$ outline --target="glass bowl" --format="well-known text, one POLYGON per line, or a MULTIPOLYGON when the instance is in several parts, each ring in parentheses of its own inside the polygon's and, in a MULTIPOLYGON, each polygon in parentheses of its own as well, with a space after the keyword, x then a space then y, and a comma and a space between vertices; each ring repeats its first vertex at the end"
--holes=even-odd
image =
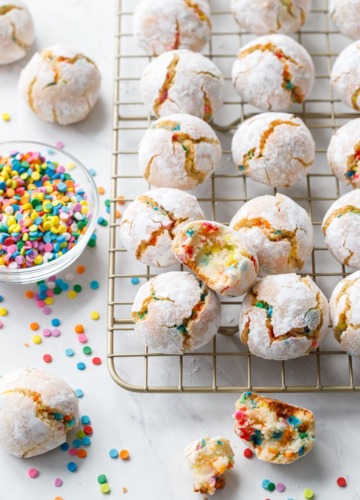
POLYGON ((86 227, 86 231, 80 236, 75 246, 65 254, 51 262, 40 264, 30 268, 11 269, 0 267, 0 282, 24 284, 41 281, 64 270, 76 260, 82 253, 86 247, 96 227, 96 222, 98 217, 99 203, 97 188, 89 172, 83 164, 70 154, 53 146, 43 143, 32 141, 12 141, 0 142, 0 156, 6 156, 12 151, 18 151, 22 153, 30 151, 38 152, 47 159, 52 161, 56 161, 65 168, 71 161, 77 166, 68 171, 72 177, 84 190, 87 195, 88 206, 91 217, 86 227))

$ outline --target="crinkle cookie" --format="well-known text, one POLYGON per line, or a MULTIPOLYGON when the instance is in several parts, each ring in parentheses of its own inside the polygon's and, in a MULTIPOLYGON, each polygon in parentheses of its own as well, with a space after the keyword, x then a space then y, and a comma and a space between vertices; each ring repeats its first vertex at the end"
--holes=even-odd
POLYGON ((160 353, 173 354, 180 354, 193 351, 201 347, 211 341, 218 331, 220 321, 221 307, 220 302, 215 293, 209 290, 207 286, 192 274, 187 272, 170 272, 158 275, 142 286, 136 295, 132 309, 132 317, 135 323, 135 331, 144 344, 160 353))
POLYGON ((333 172, 340 181, 350 184, 353 188, 360 188, 360 118, 352 120, 337 130, 337 131, 332 137, 327 153, 328 161, 333 172))
POLYGON ((295 184, 308 173, 315 160, 315 143, 311 133, 302 120, 290 114, 282 113, 264 113, 255 116, 242 123, 233 137, 232 146, 233 159, 239 170, 254 180, 275 187, 289 187, 295 184))
POLYGON ((212 61, 201 54, 187 50, 175 50, 163 54, 149 63, 143 72, 141 82, 141 91, 145 103, 157 118, 176 113, 188 113, 210 122, 214 114, 223 104, 224 92, 224 79, 222 73, 212 61))
POLYGON ((243 205, 233 218, 230 224, 231 228, 238 232, 243 241, 256 253, 260 265, 259 275, 290 273, 301 269, 313 250, 313 228, 311 220, 307 212, 290 198, 281 194, 275 196, 266 195, 254 198, 243 205))
POLYGON ((352 38, 356 40, 360 39, 360 0, 330 0, 329 10, 331 19, 335 24, 340 31, 346 36, 352 38))
POLYGON ((95 63, 86 56, 69 47, 57 45, 48 48, 39 53, 35 53, 31 60, 21 72, 19 84, 20 93, 33 112, 45 121, 57 123, 61 125, 68 125, 83 120, 93 108, 99 96, 101 76, 95 63))
POLYGON ((306 455, 314 447, 316 428, 315 417, 311 411, 285 402, 261 396, 251 392, 245 392, 236 403, 235 421, 234 428, 235 432, 245 444, 253 449, 260 460, 276 464, 290 464, 306 455))
POLYGON ((331 83, 336 96, 345 104, 356 111, 360 111, 360 41, 357 41, 345 48, 340 54, 336 60, 331 73, 331 83))
POLYGON ((330 301, 330 312, 333 331, 336 339, 344 350, 349 354, 353 356, 360 356, 360 310, 359 306, 360 300, 360 271, 357 271, 339 282, 332 294, 330 301))
POLYGON ((243 100, 265 111, 279 111, 286 110, 294 103, 302 104, 311 90, 314 82, 314 67, 311 57, 305 48, 288 36, 275 34, 262 37, 252 41, 240 49, 233 67, 232 77, 235 88, 243 100))
POLYGON ((32 44, 34 39, 34 29, 31 15, 26 5, 20 0, 0 0, 0 65, 12 63, 23 58, 32 44))
POLYGON ((311 0, 264 0, 260 1, 248 0, 232 0, 232 12, 236 20, 242 29, 251 33, 258 35, 265 35, 271 33, 276 33, 291 34, 300 29, 306 21, 310 13, 311 5, 311 0))
POLYGON ((180 49, 189 49, 195 51, 200 51, 209 40, 211 33, 210 6, 207 0, 142 0, 137 7, 134 16, 134 35, 139 46, 148 54, 152 56, 157 56, 163 52, 180 49))
POLYGON ((164 187, 188 190, 194 189, 208 179, 220 163, 222 152, 221 144, 212 128, 205 122, 197 117, 185 114, 174 114, 157 120, 146 132, 139 146, 139 158, 140 168, 146 180, 155 187, 164 187))
POLYGON ((77 427, 79 418, 78 400, 74 392, 67 383, 58 377, 42 369, 23 368, 6 373, 0 380, 0 447, 14 456, 27 458, 45 453, 57 447, 66 441, 66 437, 69 431, 77 427))
POLYGON ((225 485, 225 481, 223 476, 225 472, 234 467, 234 454, 229 440, 221 437, 206 437, 193 442, 186 447, 184 453, 187 464, 194 477, 194 491, 199 493, 213 495, 218 489, 222 489, 225 485))
POLYGON ((323 221, 322 228, 325 238, 325 242, 327 247, 335 259, 342 264, 354 268, 360 268, 360 190, 355 190, 344 195, 332 204, 325 216, 323 221))
POLYGON ((329 307, 325 296, 309 276, 304 277, 294 274, 284 274, 282 275, 268 276, 258 281, 246 295, 241 307, 240 322, 239 328, 241 341, 248 346, 251 353, 264 359, 279 360, 288 360, 309 354, 310 350, 318 347, 327 333, 329 322, 329 307))
POLYGON ((173 189, 160 188, 148 191, 136 198, 126 209, 120 227, 121 238, 125 248, 144 264, 156 267, 168 267, 178 263, 172 251, 172 242, 176 234, 183 225, 190 221, 204 218, 204 214, 195 197, 182 191, 173 189))
POLYGON ((236 232, 217 222, 203 221, 194 221, 183 226, 176 236, 173 243, 173 250, 178 260, 189 268, 212 289, 222 295, 231 296, 239 296, 243 294, 255 283, 259 268, 256 255, 245 244, 236 232))

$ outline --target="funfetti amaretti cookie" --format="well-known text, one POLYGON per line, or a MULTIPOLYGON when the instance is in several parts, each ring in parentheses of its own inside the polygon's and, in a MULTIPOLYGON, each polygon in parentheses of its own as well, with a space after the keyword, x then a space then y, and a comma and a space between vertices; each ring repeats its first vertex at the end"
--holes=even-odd
POLYGON ((263 113, 250 118, 241 124, 233 137, 232 146, 233 159, 239 171, 256 181, 275 187, 289 187, 295 184, 307 174, 315 162, 315 143, 310 131, 301 119, 290 114, 284 113, 263 113))
POLYGON ((329 9, 331 19, 335 24, 338 29, 346 36, 352 38, 356 40, 360 39, 360 0, 330 0, 329 9))
POLYGON ((157 118, 176 113, 188 113, 210 122, 215 112, 222 106, 224 94, 224 78, 218 67, 209 59, 199 53, 186 50, 175 50, 163 54, 149 63, 143 72, 141 80, 141 92, 145 103, 157 118))
POLYGON ((0 65, 12 63, 23 58, 32 44, 34 39, 34 29, 31 15, 26 5, 20 0, 0 0, 0 65))
POLYGON ((291 34, 300 29, 306 21, 310 13, 311 5, 311 0, 264 0, 260 1, 248 0, 232 0, 232 12, 240 27, 244 30, 257 35, 265 35, 271 33, 291 34))
POLYGON ((246 445, 253 449, 259 459, 268 462, 276 464, 290 464, 306 455, 314 447, 316 427, 315 418, 311 411, 285 402, 261 396, 251 392, 245 392, 236 403, 235 419, 234 428, 235 432, 246 445))
POLYGON ((255 282, 259 267, 256 255, 241 239, 237 232, 217 222, 203 221, 194 221, 183 226, 177 234, 173 244, 173 250, 178 260, 189 268, 213 290, 222 295, 231 296, 239 296, 245 293, 255 282))
POLYGON ((321 291, 309 276, 304 277, 294 274, 284 274, 280 275, 268 276, 258 281, 247 293, 241 306, 240 321, 239 329, 241 341, 248 346, 251 353, 264 359, 279 360, 287 360, 306 355, 313 349, 318 347, 327 333, 329 322, 329 308, 327 300, 321 291))
POLYGON ((290 273, 301 269, 313 250, 313 228, 311 220, 307 212, 287 196, 279 194, 275 196, 267 195, 255 198, 245 203, 235 215, 230 223, 230 227, 238 232, 244 242, 253 249, 257 256, 260 268, 259 275, 290 273))
POLYGON ((148 54, 152 56, 157 56, 167 51, 179 49, 189 49, 195 51, 200 51, 208 41, 211 33, 210 7, 207 0, 142 0, 138 5, 135 11, 134 18, 134 35, 139 46, 148 54))
POLYGON ((345 104, 356 111, 360 111, 360 41, 356 41, 344 49, 340 54, 336 60, 331 73, 331 77, 330 81, 336 96, 345 104))
POLYGON ((135 331, 137 335, 144 344, 160 353, 173 354, 179 354, 195 350, 210 342, 217 332, 220 324, 220 302, 215 293, 210 290, 205 284, 197 279, 193 274, 186 272, 170 272, 158 275, 142 286, 136 295, 132 309, 132 317, 135 323, 135 331))
POLYGON ((314 67, 311 57, 304 47, 288 36, 275 34, 257 38, 241 48, 233 65, 232 76, 234 87, 243 100, 264 111, 286 111, 294 103, 302 104, 313 87, 314 79, 314 67))
POLYGON ((337 132, 333 135, 328 148, 327 156, 331 169, 338 179, 346 184, 350 184, 354 188, 360 188, 360 118, 358 118, 349 122, 337 130, 337 132))

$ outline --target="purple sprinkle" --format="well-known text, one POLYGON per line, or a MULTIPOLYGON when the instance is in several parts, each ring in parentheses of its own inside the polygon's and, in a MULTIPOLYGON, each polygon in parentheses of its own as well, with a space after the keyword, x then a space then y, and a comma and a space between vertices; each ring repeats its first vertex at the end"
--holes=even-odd
POLYGON ((51 314, 51 308, 46 306, 46 307, 43 308, 43 312, 46 316, 47 315, 51 314))
POLYGON ((50 329, 47 328, 42 330, 44 331, 42 332, 44 337, 50 337, 51 335, 52 334, 50 329))
POLYGON ((52 335, 55 337, 59 337, 61 333, 59 329, 58 328, 54 328, 52 331, 52 335))
POLYGON ((286 488, 284 484, 283 483, 280 483, 276 484, 276 490, 279 492, 284 492, 286 488))
POLYGON ((55 144, 55 147, 59 149, 63 149, 65 145, 64 142, 63 142, 59 140, 59 142, 58 140, 55 144))
POLYGON ((61 487, 63 483, 62 479, 58 478, 55 478, 54 485, 55 483, 55 487, 61 487))

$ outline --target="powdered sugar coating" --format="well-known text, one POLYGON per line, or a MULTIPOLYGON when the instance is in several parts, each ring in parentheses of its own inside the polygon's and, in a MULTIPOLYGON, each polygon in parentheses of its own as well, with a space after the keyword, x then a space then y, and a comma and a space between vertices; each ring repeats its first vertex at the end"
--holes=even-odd
POLYGON ((271 33, 291 34, 300 29, 306 21, 310 13, 311 7, 311 0, 293 0, 289 1, 279 0, 232 0, 232 12, 236 20, 242 29, 251 33, 258 35, 265 35, 271 33))
POLYGON ((360 111, 360 41, 357 41, 345 48, 340 54, 336 60, 331 73, 331 83, 336 96, 345 104, 356 111, 360 111))
POLYGON ((346 36, 352 38, 356 40, 360 39, 360 0, 330 0, 329 10, 331 19, 335 24, 340 31, 346 36))
POLYGON ((221 144, 212 128, 204 121, 196 117, 185 114, 174 114, 157 120, 146 132, 139 146, 139 158, 140 168, 146 180, 156 187, 164 187, 188 190, 194 189, 208 179, 220 162, 222 153, 221 144))
POLYGON ((233 218, 230 224, 231 228, 237 231, 243 240, 257 255, 260 267, 259 275, 290 273, 301 269, 313 250, 313 228, 311 220, 307 212, 290 198, 281 194, 274 196, 268 195, 254 198, 243 205, 233 218))
POLYGON ((10 2, 7 0, 0 0, 0 65, 12 63, 23 58, 32 44, 34 39, 34 29, 31 15, 26 5, 20 0, 13 0, 10 2))
POLYGON ((258 182, 275 187, 289 187, 295 184, 308 173, 315 161, 315 143, 310 131, 301 119, 286 113, 263 113, 250 118, 241 124, 233 137, 232 146, 232 151, 234 162, 241 172, 258 182))
POLYGON ((167 51, 179 49, 189 49, 195 51, 200 51, 208 41, 211 34, 210 7, 207 0, 142 0, 138 5, 135 11, 134 18, 134 35, 139 46, 148 54, 152 56, 157 56, 167 51))
POLYGON ((221 308, 219 299, 206 285, 198 280, 193 274, 186 272, 169 272, 157 276, 142 286, 136 295, 132 309, 132 316, 135 323, 135 331, 142 342, 158 352, 169 354, 179 354, 196 350, 212 340, 219 328, 221 308))
POLYGON ((308 354, 310 350, 319 346, 326 334, 329 323, 329 310, 328 303, 324 295, 314 282, 308 276, 304 278, 295 274, 281 274, 283 275, 268 276, 258 281, 245 297, 241 307, 240 322, 240 337, 242 342, 247 344, 251 353, 266 359, 281 360, 293 359, 308 354))
POLYGON ((172 251, 172 242, 176 234, 184 224, 192 220, 203 219, 204 214, 195 197, 180 190, 163 188, 159 188, 146 192, 135 199, 125 210, 120 227, 120 234, 125 248, 139 260, 145 264, 156 267, 167 267, 174 265, 177 261, 172 251))
POLYGON ((151 109, 155 116, 160 117, 176 113, 187 113, 209 121, 222 104, 224 95, 224 79, 222 73, 212 61, 201 54, 187 50, 175 50, 163 54, 154 60, 144 69, 141 80, 141 91, 145 104, 151 109))
POLYGON ((50 417, 50 411, 59 415, 72 416, 75 420, 71 428, 77 427, 79 416, 78 400, 73 390, 60 378, 42 369, 22 368, 5 374, 0 380, 0 446, 10 454, 20 457, 30 457, 42 454, 55 448, 66 441, 66 435, 68 431, 59 419, 50 417), (46 410, 46 416, 40 414, 43 406, 46 410), (33 400, 33 396, 37 398, 37 402, 33 400))
POLYGON ((45 121, 68 125, 83 120, 93 108, 99 96, 101 76, 95 63, 86 56, 67 46, 55 45, 35 54, 20 74, 19 89, 22 96, 34 113, 45 121))
POLYGON ((347 123, 336 131, 331 140, 328 149, 327 158, 333 172, 339 180, 356 188, 360 187, 360 117, 347 123))
POLYGON ((314 82, 314 67, 311 57, 305 48, 288 36, 275 34, 257 38, 241 48, 233 65, 232 77, 235 88, 243 100, 265 111, 278 111, 287 110, 292 103, 302 103, 310 92, 314 82))

